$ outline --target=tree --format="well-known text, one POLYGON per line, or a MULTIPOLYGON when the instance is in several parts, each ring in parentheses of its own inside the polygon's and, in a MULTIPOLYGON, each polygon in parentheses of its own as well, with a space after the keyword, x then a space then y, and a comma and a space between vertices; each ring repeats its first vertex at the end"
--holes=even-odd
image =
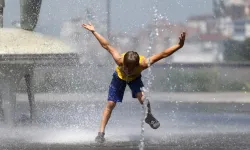
POLYGON ((247 39, 243 42, 242 42, 234 40, 229 40, 224 42, 224 49, 225 47, 224 55, 225 61, 250 61, 250 39, 247 39))
POLYGON ((243 44, 243 51, 241 51, 241 54, 244 59, 250 61, 250 38, 249 38, 245 40, 243 44))
POLYGON ((226 8, 225 4, 223 0, 213 0, 213 11, 216 18, 224 17, 225 15, 226 8))

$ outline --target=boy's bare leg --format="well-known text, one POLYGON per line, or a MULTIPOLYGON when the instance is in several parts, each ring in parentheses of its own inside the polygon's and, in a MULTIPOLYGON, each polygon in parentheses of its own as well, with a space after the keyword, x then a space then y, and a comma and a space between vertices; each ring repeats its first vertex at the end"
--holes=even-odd
POLYGON ((111 114, 113 110, 116 105, 116 103, 112 101, 108 101, 104 110, 103 112, 100 128, 98 134, 95 140, 97 141, 95 142, 102 143, 105 141, 104 134, 105 136, 105 128, 110 118, 111 114))
MULTIPOLYGON (((145 122, 149 124, 151 127, 151 128, 155 129, 159 128, 160 124, 158 120, 152 115, 151 110, 150 102, 148 100, 147 108, 148 106, 147 118, 146 116, 145 122)), ((145 97, 143 92, 140 92, 136 94, 137 98, 141 104, 143 104, 145 97)))
MULTIPOLYGON (((140 104, 143 104, 145 97, 143 92, 140 92, 136 94, 137 99, 139 100, 140 104)), ((152 114, 151 113, 151 108, 149 100, 147 105, 148 109, 148 113, 152 114)))
POLYGON ((143 92, 138 92, 136 95, 137 99, 139 100, 140 104, 143 104, 144 100, 145 97, 143 92))
POLYGON ((112 101, 108 101, 105 108, 103 112, 101 123, 101 125, 99 131, 100 132, 105 132, 105 128, 110 118, 112 111, 116 105, 116 103, 112 101))

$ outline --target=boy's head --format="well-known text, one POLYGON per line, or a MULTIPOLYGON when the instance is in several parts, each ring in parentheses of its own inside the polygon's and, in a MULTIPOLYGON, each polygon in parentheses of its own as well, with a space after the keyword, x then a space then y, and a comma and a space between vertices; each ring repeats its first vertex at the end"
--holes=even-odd
POLYGON ((124 56, 123 63, 124 70, 126 74, 131 74, 138 65, 139 67, 139 56, 137 52, 132 51, 128 51, 124 56))

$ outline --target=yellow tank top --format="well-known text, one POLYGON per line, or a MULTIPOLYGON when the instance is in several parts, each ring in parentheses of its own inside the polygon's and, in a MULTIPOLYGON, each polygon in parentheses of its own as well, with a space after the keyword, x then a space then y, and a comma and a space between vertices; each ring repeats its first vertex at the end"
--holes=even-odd
MULTIPOLYGON (((116 66, 116 71, 119 78, 126 81, 131 81, 135 79, 140 76, 142 71, 143 71, 143 67, 142 69, 139 65, 137 68, 135 68, 134 72, 130 75, 126 75, 123 70, 123 65, 119 66, 116 66)), ((139 56, 139 63, 143 62, 141 61, 146 57, 139 55, 139 56)), ((124 57, 125 53, 124 54, 123 52, 122 57, 124 57)))

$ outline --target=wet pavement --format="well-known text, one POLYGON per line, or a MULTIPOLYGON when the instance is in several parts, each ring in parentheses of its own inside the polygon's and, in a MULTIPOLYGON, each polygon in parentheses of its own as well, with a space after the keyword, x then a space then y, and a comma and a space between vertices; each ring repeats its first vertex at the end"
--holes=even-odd
MULTIPOLYGON (((84 97, 80 95, 61 96, 51 94, 42 96, 37 102, 37 111, 35 120, 33 124, 30 123, 28 118, 29 114, 28 104, 22 96, 18 97, 16 121, 15 127, 8 127, 2 121, 0 124, 0 149, 52 150, 73 150, 77 149, 88 150, 96 150, 98 149, 111 150, 139 149, 141 128, 142 109, 138 102, 127 95, 124 102, 116 106, 106 130, 106 138, 107 142, 103 144, 95 144, 94 139, 97 134, 105 100, 95 100, 96 96, 84 97)), ((222 102, 218 103, 201 103, 187 102, 167 101, 163 99, 151 100, 153 114, 161 123, 160 129, 154 130, 147 125, 145 125, 145 149, 179 150, 184 149, 212 149, 234 150, 250 149, 250 104, 246 103, 226 103, 222 102)))

